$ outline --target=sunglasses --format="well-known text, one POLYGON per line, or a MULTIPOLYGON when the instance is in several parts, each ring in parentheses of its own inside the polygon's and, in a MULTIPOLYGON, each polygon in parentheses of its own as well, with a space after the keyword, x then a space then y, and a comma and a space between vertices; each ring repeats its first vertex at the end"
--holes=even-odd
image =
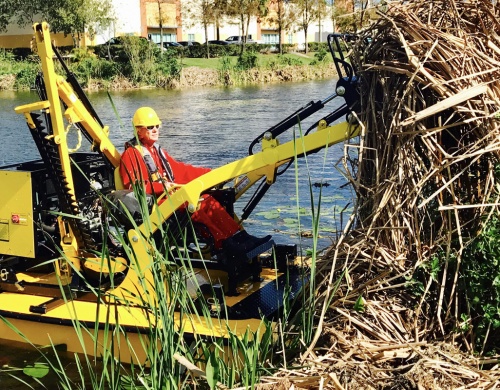
POLYGON ((143 126, 143 128, 145 128, 149 131, 151 131, 156 128, 157 129, 158 129, 162 126, 159 124, 158 125, 148 126, 143 126))

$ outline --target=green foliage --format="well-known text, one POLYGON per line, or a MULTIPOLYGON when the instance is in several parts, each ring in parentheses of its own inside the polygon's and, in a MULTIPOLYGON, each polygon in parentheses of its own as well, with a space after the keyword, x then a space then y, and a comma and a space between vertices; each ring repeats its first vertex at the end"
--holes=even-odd
POLYGON ((500 348, 500 216, 494 215, 487 221, 482 231, 465 250, 463 255, 459 287, 466 299, 463 303, 462 312, 470 314, 477 349, 484 345, 488 345, 489 352, 498 352, 500 348))
MULTIPOLYGON (((169 87, 172 81, 179 79, 182 69, 181 61, 190 61, 192 66, 219 68, 219 78, 224 85, 231 85, 246 80, 244 72, 259 65, 276 70, 286 66, 303 65, 305 60, 290 56, 261 55, 254 49, 260 45, 253 44, 249 45, 243 54, 239 56, 240 45, 210 45, 210 51, 215 50, 217 55, 227 53, 231 55, 223 55, 220 60, 216 58, 201 60, 206 49, 205 45, 187 47, 161 51, 158 46, 140 37, 121 37, 121 44, 106 45, 99 45, 89 49, 77 48, 65 48, 66 52, 60 52, 66 59, 67 65, 84 87, 88 86, 91 81, 98 81, 104 85, 118 76, 122 76, 135 85, 153 85, 159 87, 169 87), (200 59, 182 60, 182 55, 195 52, 200 59)), ((16 53, 12 50, 2 49, 0 53, 0 76, 7 75, 6 80, 0 87, 6 89, 28 89, 33 87, 35 78, 39 70, 39 62, 38 57, 22 52, 23 60, 19 60, 21 53, 16 53), (10 75, 16 78, 14 82, 10 75)), ((65 73, 56 62, 56 67, 59 74, 65 73)), ((316 58, 322 54, 317 54, 316 58)))
POLYGON ((139 37, 126 36, 121 37, 123 42, 122 48, 123 52, 120 53, 119 58, 121 59, 125 58, 125 63, 123 69, 123 74, 134 82, 138 83, 155 84, 157 80, 157 60, 161 53, 160 49, 156 45, 149 41, 139 37))
POLYGON ((207 381, 211 389, 217 388, 217 383, 222 383, 231 388, 241 385, 245 388, 253 388, 256 384, 262 374, 266 372, 265 363, 269 358, 272 350, 273 340, 273 324, 264 320, 263 325, 264 331, 262 335, 260 330, 256 333, 252 333, 247 330, 242 337, 238 337, 235 333, 228 328, 229 336, 228 340, 217 339, 212 343, 203 343, 202 348, 203 358, 207 363, 206 373, 207 377, 207 381))
POLYGON ((0 50, 0 75, 8 75, 17 73, 19 70, 17 65, 13 59, 12 58, 12 53, 5 50, 5 49, 1 49, 3 50, 0 50))
POLYGON ((29 89, 34 87, 36 76, 39 73, 40 69, 37 64, 29 63, 23 63, 20 70, 16 72, 16 76, 15 89, 29 89))
POLYGON ((5 49, 0 49, 0 62, 12 62, 15 60, 15 56, 13 52, 9 50, 5 49))
POLYGON ((28 365, 23 369, 23 373, 31 377, 36 378, 42 378, 46 376, 49 372, 49 368, 47 364, 45 363, 36 362, 34 365, 28 365))
POLYGON ((117 64, 113 62, 97 58, 94 56, 80 56, 78 61, 71 64, 69 68, 74 73, 76 77, 83 86, 86 86, 91 79, 100 79, 109 80, 119 74, 119 69, 117 64))
POLYGON ((0 49, 0 76, 7 76, 8 79, 12 74, 15 78, 15 81, 8 86, 4 85, 0 85, 0 89, 5 87, 19 89, 28 89, 33 88, 36 76, 40 69, 38 59, 35 61, 30 60, 18 61, 16 56, 12 50, 0 49))
POLYGON ((286 56, 282 55, 277 55, 275 59, 268 62, 268 67, 271 69, 275 70, 281 68, 285 66, 291 66, 302 65, 303 63, 300 59, 286 56))
POLYGON ((236 68, 239 70, 246 70, 254 68, 258 66, 258 60, 257 56, 255 52, 245 51, 238 58, 236 68))
POLYGON ((365 306, 365 300, 361 294, 356 301, 353 308, 354 308, 355 311, 359 313, 364 313, 366 309, 365 306))
POLYGON ((324 52, 329 53, 329 48, 327 43, 325 42, 308 42, 308 51, 317 52, 324 52))
POLYGON ((112 0, 3 0, 0 9, 0 30, 5 30, 9 23, 16 23, 20 26, 30 25, 35 21, 44 20, 48 22, 53 31, 60 32, 77 37, 81 32, 86 31, 90 34, 91 38, 95 33, 94 26, 97 25, 104 29, 110 25, 112 21, 112 0))
POLYGON ((230 57, 226 56, 225 56, 221 58, 219 64, 220 62, 220 71, 222 72, 226 72, 232 70, 233 68, 232 62, 230 57))
POLYGON ((239 55, 240 49, 239 45, 222 45, 210 44, 208 45, 209 47, 210 57, 214 57, 233 56, 239 55))
POLYGON ((169 50, 162 53, 158 60, 158 69, 162 74, 171 78, 178 79, 180 78, 180 74, 182 69, 180 62, 176 54, 176 51, 172 50, 173 51, 169 50))
POLYGON ((327 57, 329 53, 325 48, 321 47, 320 47, 318 51, 314 54, 315 60, 314 60, 309 64, 311 65, 315 65, 319 63, 324 63, 328 57, 327 57))
POLYGON ((205 58, 207 55, 207 48, 205 44, 201 44, 203 45, 200 45, 184 47, 182 51, 182 57, 195 58, 205 58))

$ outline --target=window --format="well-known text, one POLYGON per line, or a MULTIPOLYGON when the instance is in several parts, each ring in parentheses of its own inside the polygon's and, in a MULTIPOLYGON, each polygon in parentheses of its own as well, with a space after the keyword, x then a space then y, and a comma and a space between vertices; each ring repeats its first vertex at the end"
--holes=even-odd
MULTIPOLYGON (((174 34, 163 33, 163 42, 176 42, 176 35, 174 34)), ((153 33, 149 34, 151 37, 151 41, 158 44, 161 42, 161 35, 158 33, 153 33)))
POLYGON ((293 44, 293 34, 288 34, 288 44, 293 44))
POLYGON ((194 41, 195 39, 195 34, 188 34, 188 41, 194 41))
POLYGON ((278 34, 262 34, 262 42, 265 44, 278 44, 279 42, 278 34))

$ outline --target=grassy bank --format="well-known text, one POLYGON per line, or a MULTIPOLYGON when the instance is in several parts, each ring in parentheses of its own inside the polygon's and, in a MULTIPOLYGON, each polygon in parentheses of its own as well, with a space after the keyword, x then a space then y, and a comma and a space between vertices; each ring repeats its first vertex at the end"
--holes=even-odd
MULTIPOLYGON (((132 42, 110 60, 96 55, 93 49, 74 49, 64 54, 69 70, 74 73, 82 86, 90 90, 128 89, 150 87, 170 89, 197 86, 221 86, 308 80, 335 76, 336 73, 330 57, 324 48, 308 55, 300 53, 287 53, 282 55, 249 51, 240 56, 234 55, 223 55, 210 58, 197 58, 187 57, 185 52, 170 50, 161 52, 156 46, 143 45, 132 42)), ((33 88, 36 76, 41 69, 37 56, 31 55, 25 56, 21 59, 10 52, 3 50, 0 54, 0 90, 24 90, 33 88)), ((58 73, 64 74, 63 70, 59 68, 58 73)))

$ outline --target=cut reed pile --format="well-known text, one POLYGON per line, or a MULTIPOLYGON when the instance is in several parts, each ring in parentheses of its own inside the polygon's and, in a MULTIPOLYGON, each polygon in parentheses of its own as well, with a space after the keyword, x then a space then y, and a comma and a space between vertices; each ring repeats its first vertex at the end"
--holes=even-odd
MULTIPOLYGON (((365 32, 354 48, 351 57, 360 77, 361 102, 359 115, 362 131, 359 144, 345 147, 357 151, 356 158, 345 160, 346 171, 357 194, 356 214, 321 264, 317 334, 302 358, 310 370, 288 376, 287 380, 304 387, 402 389, 497 388, 500 384, 499 279, 491 281, 491 292, 484 288, 484 296, 474 296, 474 283, 486 282, 491 275, 473 267, 491 262, 492 271, 499 270, 500 261, 486 249, 475 253, 475 240, 499 214, 500 196, 498 177, 500 158, 500 42, 499 6, 489 0, 438 0, 393 3, 372 28, 365 32)), ((492 234, 490 248, 494 255, 500 236, 492 234)))

